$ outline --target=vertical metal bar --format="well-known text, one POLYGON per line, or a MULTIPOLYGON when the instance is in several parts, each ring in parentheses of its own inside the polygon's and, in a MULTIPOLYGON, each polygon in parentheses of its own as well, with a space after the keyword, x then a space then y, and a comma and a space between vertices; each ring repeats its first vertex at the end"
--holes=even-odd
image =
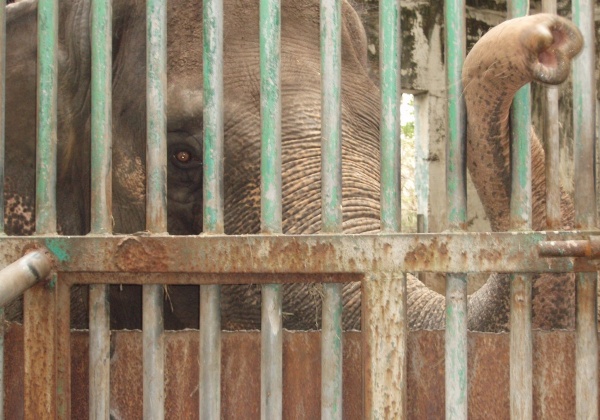
MULTIPOLYGON (((575 183, 574 199, 575 205, 575 225, 577 229, 596 228, 596 209, 594 169, 594 151, 596 146, 595 129, 596 104, 595 51, 594 1, 584 0, 574 0, 572 4, 573 10, 573 20, 582 32, 584 39, 584 47, 579 56, 575 58, 573 68, 574 164, 577 169, 575 183)), ((577 273, 577 308, 576 377, 576 415, 577 419, 590 418, 598 418, 598 347, 597 324, 597 273, 577 273)))
MULTIPOLYGON (((56 156, 57 134, 57 80, 58 4, 57 0, 39 0, 38 5, 38 41, 37 134, 36 171, 36 230, 38 234, 56 234, 56 156)), ((24 298, 25 381, 24 394, 25 404, 25 416, 31 418, 53 418, 57 415, 56 372, 56 297, 55 282, 49 285, 38 285, 26 292, 24 298)))
MULTIPOLYGON (((560 190, 560 171, 555 170, 560 166, 559 147, 559 123, 558 104, 559 94, 558 87, 549 85, 544 87, 546 95, 544 105, 544 136, 546 148, 546 216, 546 225, 548 229, 561 229, 560 190)), ((546 13, 557 14, 556 0, 542 0, 542 11, 546 13)))
MULTIPOLYGON (((5 155, 5 83, 6 43, 6 23, 5 8, 0 9, 0 234, 4 234, 4 177, 5 155)), ((4 314, 4 308, 0 308, 0 420, 4 420, 4 332, 4 323, 5 319, 4 314)))
MULTIPOLYGON (((512 275, 511 280, 510 347, 510 393, 511 419, 531 419, 533 414, 532 393, 532 339, 531 316, 531 275, 512 275)), ((511 112, 512 142, 511 161, 512 169, 512 190, 510 216, 512 230, 531 230, 531 156, 530 133, 531 127, 530 86, 526 85, 518 91, 514 98, 511 112)), ((510 17, 526 16, 529 11, 529 2, 525 0, 512 0, 508 5, 510 17)))
POLYGON ((399 232, 401 225, 400 190, 400 103, 401 99, 400 78, 400 4, 398 0, 385 0, 380 3, 380 64, 381 86, 381 121, 380 125, 381 147, 381 216, 382 232, 399 232))
MULTIPOLYGON (((204 119, 204 145, 203 228, 205 234, 224 233, 223 162, 223 46, 223 0, 210 0, 203 3, 203 41, 204 119)), ((220 286, 216 285, 200 286, 200 419, 221 419, 221 329, 220 306, 220 286)))
POLYGON ((407 419, 407 346, 408 328, 406 274, 398 272, 375 272, 368 275, 362 282, 363 316, 362 332, 365 336, 364 361, 363 365, 365 390, 364 401, 364 419, 407 419))
MULTIPOLYGON (((167 231, 166 207, 166 161, 167 157, 166 142, 166 0, 147 0, 147 31, 147 148, 146 155, 147 165, 146 226, 151 233, 162 234, 167 231)), ((164 364, 165 360, 163 310, 163 294, 161 285, 144 285, 142 294, 143 306, 143 363, 144 369, 143 414, 145 419, 164 419, 164 364)))
MULTIPOLYGON (((465 0, 446 0, 446 51, 448 51, 447 77, 448 95, 448 129, 447 156, 447 184, 448 220, 450 228, 454 230, 463 230, 466 222, 466 117, 461 74, 466 52, 465 0)), ((446 419, 467 419, 468 398, 467 353, 467 278, 465 274, 448 274, 446 285, 445 375, 445 388, 446 402, 445 413, 446 419)))
MULTIPOLYGON (((321 0, 320 27, 321 40, 322 96, 321 124, 322 150, 322 231, 326 233, 342 233, 342 166, 341 123, 341 0, 321 0)), ((321 357, 321 417, 329 419, 342 419, 342 295, 341 284, 323 284, 324 289, 321 357)))
MULTIPOLYGON (((406 277, 403 273, 385 272, 373 272, 363 282, 363 333, 365 338, 364 369, 365 391, 364 418, 370 419, 383 418, 406 418, 407 410, 407 354, 406 350, 408 327, 408 320, 406 310, 406 277)), ((400 2, 396 0, 380 1, 379 21, 380 25, 381 121, 380 125, 381 147, 381 224, 383 232, 399 232, 401 227, 400 188, 400 44, 400 2)))
MULTIPOLYGON (((280 36, 281 13, 279 0, 260 0, 260 48, 262 139, 261 162, 261 229, 264 234, 276 234, 282 232, 281 169, 281 127, 280 36)), ((262 286, 261 383, 261 419, 277 419, 282 417, 282 304, 281 285, 273 284, 262 286)))
MULTIPOLYGON (((111 169, 112 155, 112 12, 111 0, 92 0, 91 58, 92 62, 91 87, 91 130, 92 134, 91 165, 91 234, 112 234, 112 176, 111 169)), ((91 419, 109 419, 110 400, 110 326, 108 285, 90 285, 89 298, 89 332, 90 336, 89 355, 89 411, 91 419)))
POLYGON ((56 303, 57 307, 56 316, 57 345, 56 367, 57 373, 57 418, 61 420, 71 419, 71 357, 70 324, 70 284, 61 281, 56 284, 56 303))

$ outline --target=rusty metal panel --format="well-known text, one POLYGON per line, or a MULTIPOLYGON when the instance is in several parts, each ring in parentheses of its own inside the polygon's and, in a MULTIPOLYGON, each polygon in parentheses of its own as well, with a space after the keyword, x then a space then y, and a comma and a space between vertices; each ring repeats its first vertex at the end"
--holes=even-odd
MULTIPOLYGON (((533 372, 533 402, 534 418, 575 418, 575 331, 534 331, 533 372)), ((508 419, 510 410, 509 395, 509 334, 469 333, 469 396, 468 414, 471 419, 508 419)), ((258 418, 260 406, 260 334, 256 332, 223 333, 222 386, 222 418, 258 418)), ((408 419, 444 418, 444 331, 411 331, 408 337, 407 393, 408 419)), ((305 418, 318 418, 320 397, 320 332, 284 332, 284 418, 302 418, 301 413, 307 414, 305 418)), ((165 411, 169 418, 198 419, 198 349, 197 330, 166 333, 166 394, 165 411)), ((111 338, 111 414, 117 419, 142 418, 142 383, 141 332, 131 332, 115 332, 111 338)), ((21 325, 6 323, 6 356, 8 361, 5 373, 6 390, 5 409, 8 418, 23 418, 24 397, 23 388, 23 329, 21 325)), ((344 419, 362 419, 362 340, 360 332, 345 332, 344 337, 343 405, 344 419)), ((73 332, 71 342, 72 418, 83 419, 88 418, 88 332, 73 332)))

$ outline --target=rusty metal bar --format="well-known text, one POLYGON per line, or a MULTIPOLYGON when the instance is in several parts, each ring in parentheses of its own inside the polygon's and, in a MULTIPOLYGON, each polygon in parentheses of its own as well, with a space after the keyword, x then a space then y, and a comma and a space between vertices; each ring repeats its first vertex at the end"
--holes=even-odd
MULTIPOLYGON (((408 319, 406 313, 406 276, 399 271, 404 268, 399 263, 391 270, 380 270, 374 263, 367 269, 369 281, 363 281, 363 336, 365 352, 364 357, 364 419, 385 418, 406 418, 407 408, 407 361, 406 342, 408 327, 408 319)), ((400 185, 400 110, 401 98, 400 75, 401 34, 400 29, 400 0, 386 0, 380 2, 379 17, 381 96, 380 136, 381 146, 381 226, 383 233, 399 232, 401 228, 400 185)))
POLYGON ((600 242, 597 238, 593 238, 589 240, 551 241, 541 242, 538 247, 540 257, 576 257, 597 259, 600 258, 600 242))
MULTIPOLYGON (((341 118, 341 0, 321 0, 320 26, 321 42, 321 58, 322 78, 321 82, 322 96, 321 122, 322 152, 322 231, 326 233, 342 233, 342 153, 341 118)), ((321 376, 321 417, 329 419, 342 419, 342 289, 340 284, 323 284, 324 292, 322 315, 321 376)))
POLYGON ((364 419, 407 419, 407 355, 408 319, 406 309, 407 305, 406 274, 395 271, 383 272, 383 271, 369 273, 362 285, 363 315, 362 333, 365 343, 363 356, 364 396, 364 419))
MULTIPOLYGON (((37 90, 37 140, 36 163, 36 232, 41 235, 56 234, 56 172, 57 128, 57 72, 58 34, 58 0, 39 0, 38 5, 38 30, 37 36, 38 46, 37 75, 38 79, 37 90)), ((54 418, 57 414, 56 335, 56 306, 55 280, 48 285, 41 284, 27 291, 24 296, 24 310, 25 372, 24 390, 25 416, 29 418, 54 418)))
MULTIPOLYGON (((281 160, 281 115, 280 44, 281 6, 279 0, 260 0, 260 56, 262 143, 261 156, 261 232, 266 235, 282 233, 281 160)), ((282 298, 281 285, 277 284, 262 285, 261 358, 261 419, 277 419, 282 417, 282 298)))
MULTIPOLYGON (((42 236, 20 237, 0 237, 0 245, 4 251, 0 257, 0 265, 6 265, 20 257, 20 250, 30 246, 46 246, 57 258, 57 271, 66 272, 195 273, 263 273, 268 274, 321 273, 325 274, 346 273, 367 273, 373 269, 389 271, 402 267, 403 271, 460 273, 465 272, 591 272, 598 269, 598 262, 584 258, 541 258, 538 254, 538 245, 543 242, 552 241, 581 240, 594 236, 595 232, 501 232, 493 233, 389 234, 339 235, 251 235, 236 236, 210 235, 201 237, 135 236, 60 237, 52 238, 42 236)), ((134 280, 133 284, 141 284, 141 280, 134 280)))
MULTIPOLYGON (((561 196, 560 185, 560 171, 556 170, 560 165, 559 124, 558 104, 559 96, 558 87, 548 85, 544 87, 545 93, 545 100, 543 105, 544 117, 543 137, 545 141, 546 183, 546 225, 548 229, 561 229, 561 219, 560 200, 561 196)), ((546 13, 557 14, 556 0, 542 0, 542 12, 546 13)))
MULTIPOLYGON (((466 53, 466 24, 464 0, 447 0, 445 9, 446 47, 448 54, 447 76, 448 96, 448 129, 446 177, 449 227, 453 230, 463 230, 467 220, 466 191, 466 110, 463 96, 462 69, 466 53)), ((468 406, 467 331, 467 274, 448 274, 446 280, 446 318, 445 341, 445 419, 467 419, 468 406)))
POLYGON ((0 307, 3 307, 22 294, 40 281, 48 277, 53 266, 53 262, 48 252, 42 249, 31 252, 22 257, 0 271, 0 307))
MULTIPOLYGON (((203 154, 204 171, 203 184, 203 229, 205 234, 222 234, 224 230, 223 165, 223 51, 223 0, 212 0, 203 2, 203 50, 204 112, 203 123, 204 131, 203 154)), ((200 289, 200 385, 199 411, 201 419, 221 419, 221 343, 220 288, 218 284, 203 286, 200 289)))
POLYGON ((61 420, 67 420, 72 418, 71 409, 71 361, 70 299, 70 291, 71 285, 65 281, 61 276, 60 282, 56 283, 56 334, 57 338, 56 342, 57 354, 56 358, 57 392, 57 418, 61 420))
MULTIPOLYGON (((167 158, 166 135, 166 90, 167 86, 166 49, 167 13, 165 0, 148 0, 146 5, 147 57, 147 142, 146 159, 147 163, 146 224, 147 230, 154 234, 163 234, 167 232, 167 196, 166 192, 167 176, 166 172, 167 158)), ((143 413, 145 419, 163 419, 165 415, 164 398, 164 367, 165 359, 163 313, 163 285, 144 285, 142 291, 143 313, 143 358, 144 362, 143 413)))
MULTIPOLYGON (((110 0, 92 0, 91 58, 92 62, 91 85, 91 129, 92 133, 91 164, 91 234, 112 234, 112 173, 111 169, 112 155, 112 8, 110 0)), ((105 419, 109 417, 110 401, 110 325, 108 284, 90 285, 89 296, 89 332, 90 336, 89 357, 89 414, 91 419, 105 419)))
MULTIPOLYGON (((511 419, 532 419, 533 413, 532 341, 531 318, 531 274, 511 275, 510 343, 510 393, 511 419)), ((530 86, 528 83, 518 91, 514 97, 511 112, 511 148, 512 186, 510 216, 511 230, 531 230, 532 195, 531 191, 531 144, 530 140, 531 124, 531 99, 530 86)), ((508 14, 511 18, 528 15, 529 11, 529 0, 513 0, 508 2, 508 14)))
MULTIPOLYGON (((595 51, 594 1, 584 0, 574 0, 572 4, 574 22, 581 30, 584 40, 584 47, 579 56, 574 59, 573 65, 574 165, 577 169, 574 182, 575 226, 579 228, 595 228, 597 223, 594 170, 594 153, 596 145, 595 130, 596 102, 595 51)), ((598 418, 598 347, 597 324, 597 273, 577 274, 577 307, 576 378, 576 418, 598 418)))

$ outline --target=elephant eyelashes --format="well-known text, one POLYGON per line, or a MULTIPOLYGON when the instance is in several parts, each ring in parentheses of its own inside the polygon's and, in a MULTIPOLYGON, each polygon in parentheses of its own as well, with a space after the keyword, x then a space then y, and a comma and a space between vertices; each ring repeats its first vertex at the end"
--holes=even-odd
POLYGON ((192 168, 196 168, 202 165, 202 161, 201 158, 195 155, 191 152, 187 150, 176 150, 172 155, 172 160, 174 164, 178 167, 183 169, 192 168))

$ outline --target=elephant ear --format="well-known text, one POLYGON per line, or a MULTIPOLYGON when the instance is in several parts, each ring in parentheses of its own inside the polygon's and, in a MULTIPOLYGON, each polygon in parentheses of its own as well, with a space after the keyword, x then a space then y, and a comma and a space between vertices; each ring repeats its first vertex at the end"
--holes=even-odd
POLYGON ((342 30, 346 33, 341 36, 349 40, 354 54, 359 63, 362 65, 364 70, 368 72, 368 49, 366 32, 359 15, 353 7, 348 2, 344 1, 342 9, 344 26, 342 30))

